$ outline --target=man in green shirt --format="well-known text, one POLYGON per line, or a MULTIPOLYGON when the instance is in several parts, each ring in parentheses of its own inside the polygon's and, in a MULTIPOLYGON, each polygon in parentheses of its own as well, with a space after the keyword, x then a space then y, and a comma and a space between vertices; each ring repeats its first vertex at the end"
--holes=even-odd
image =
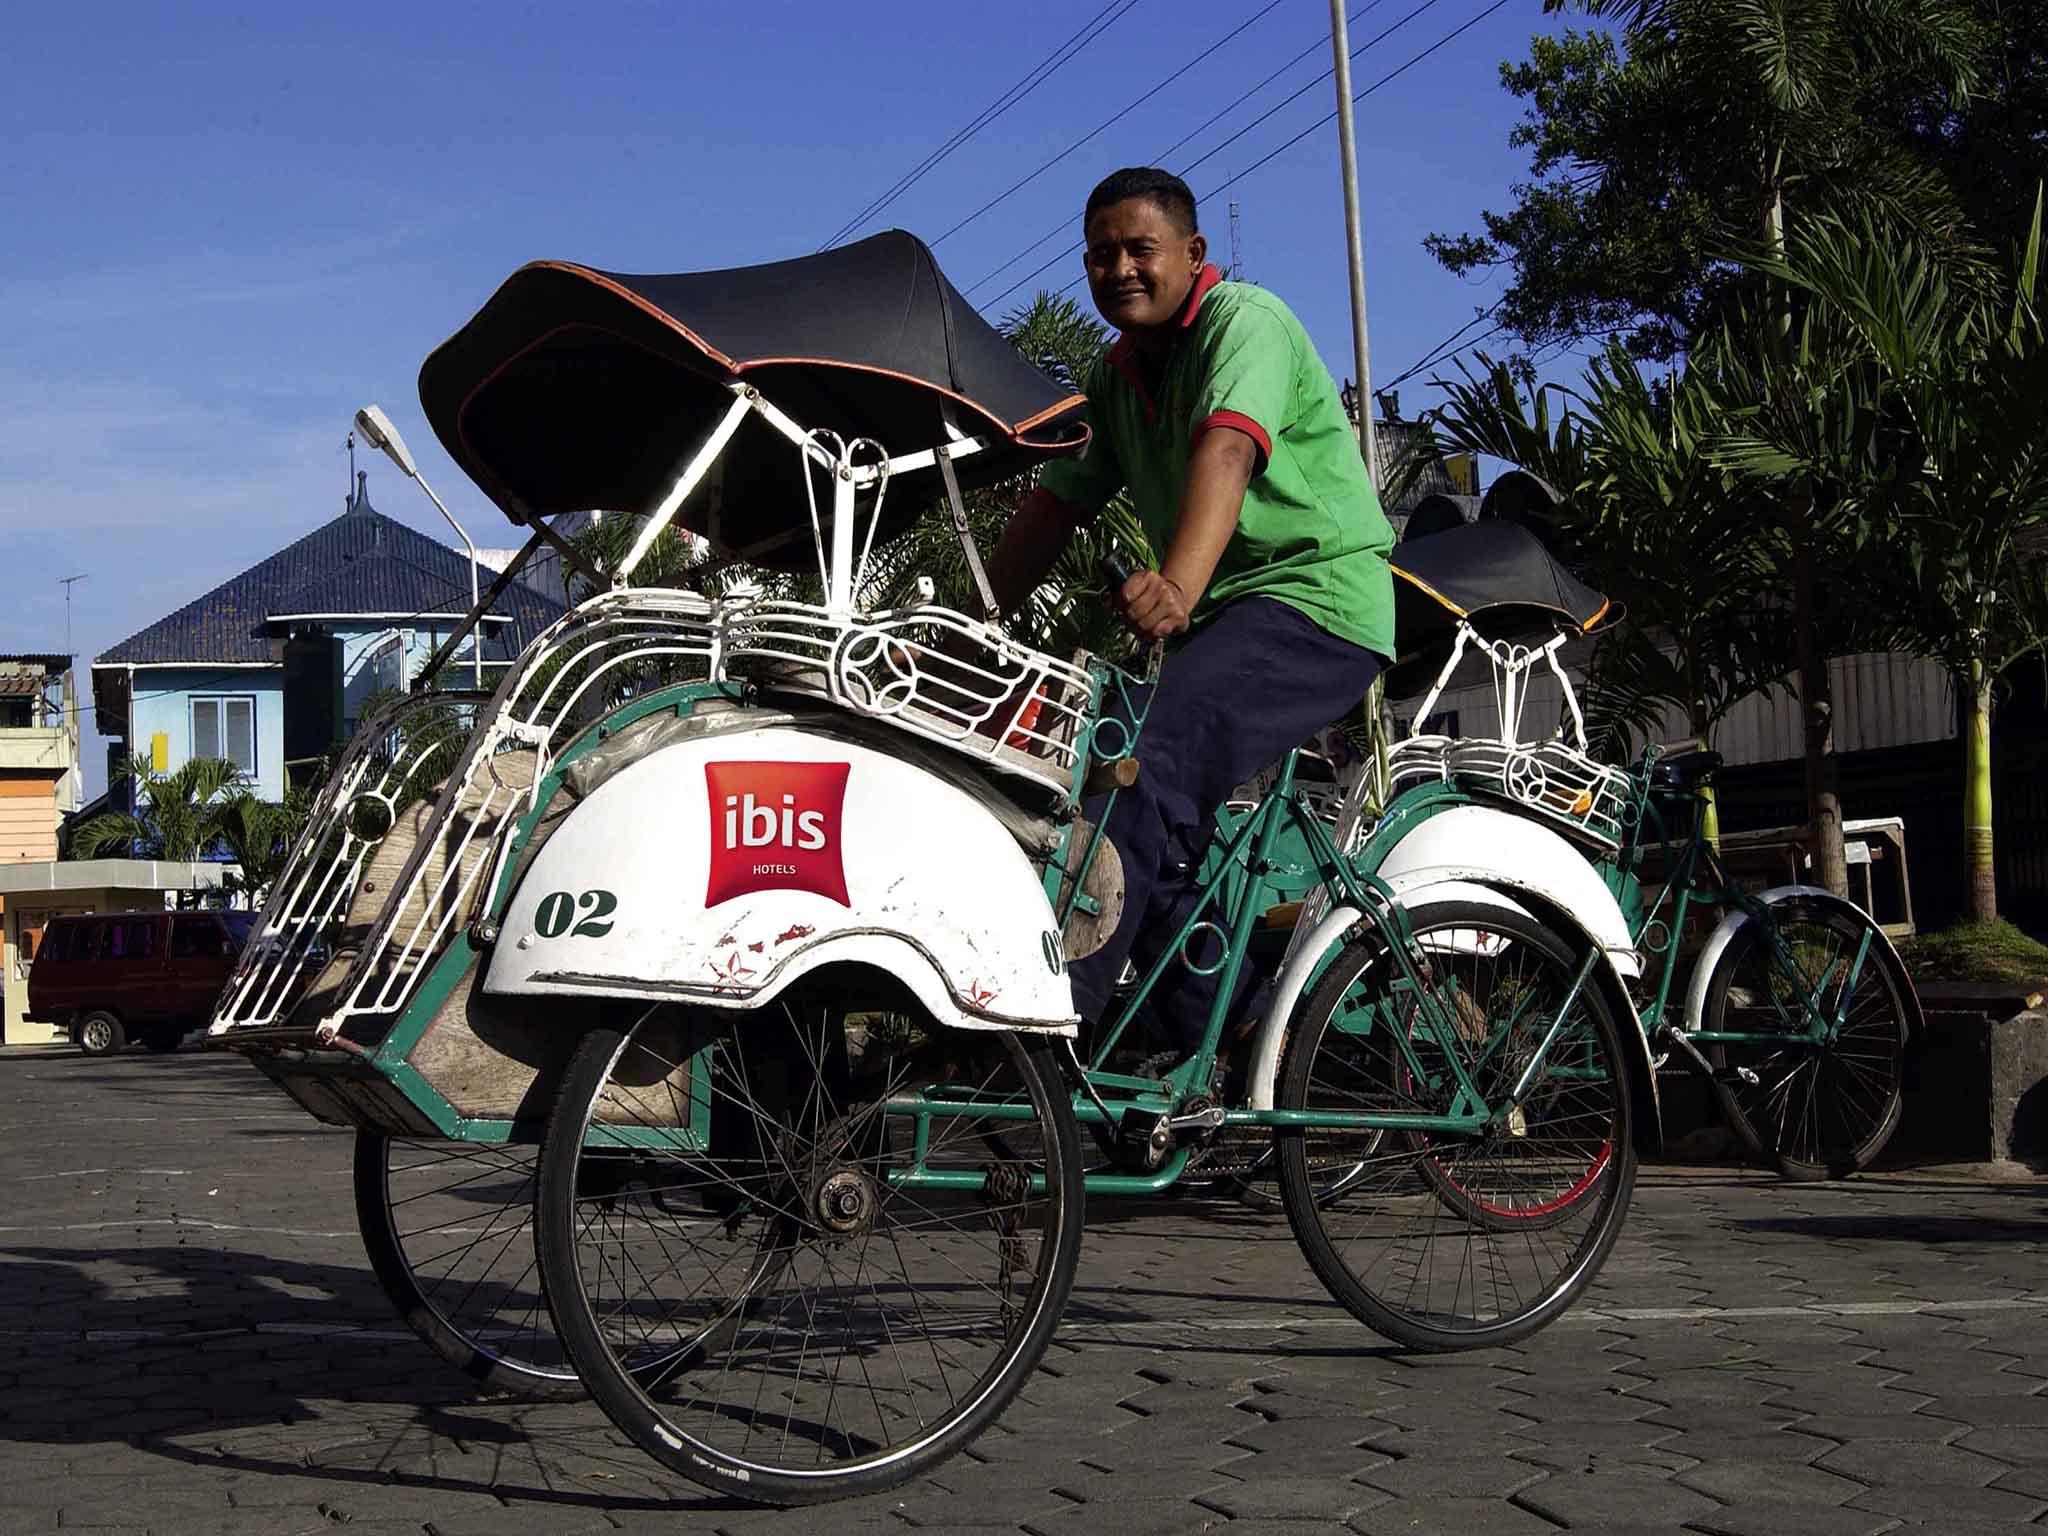
MULTIPOLYGON (((1096 307, 1122 334, 1084 381, 1092 439, 1083 457, 1050 464, 1003 533, 989 574, 1007 612, 1042 582, 1070 538, 1118 491, 1127 489, 1161 565, 1132 575, 1111 600, 1139 635, 1173 643, 1142 725, 1138 785, 1119 795, 1106 829, 1124 863, 1125 913, 1109 943, 1070 968, 1081 1016, 1099 1019, 1127 957, 1146 969, 1185 920, 1216 809, 1234 788, 1355 706, 1393 651, 1392 531, 1380 509, 1335 384, 1296 317, 1270 292, 1225 280, 1207 260, 1193 197, 1181 179, 1158 169, 1128 169, 1110 175, 1090 194, 1084 216, 1087 274, 1096 307)), ((1152 1002, 1185 1047, 1200 1039, 1216 982, 1170 966, 1152 1002)))

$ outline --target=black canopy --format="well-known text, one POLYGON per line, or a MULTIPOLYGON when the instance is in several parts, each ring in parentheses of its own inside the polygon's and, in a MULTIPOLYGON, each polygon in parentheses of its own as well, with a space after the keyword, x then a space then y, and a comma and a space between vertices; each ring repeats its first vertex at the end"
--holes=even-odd
POLYGON ((1559 565, 1531 532, 1515 523, 1486 518, 1399 543, 1390 557, 1395 576, 1398 661, 1388 674, 1388 693, 1399 698, 1426 688, 1447 660, 1460 619, 1467 620, 1482 637, 1495 640, 1551 633, 1559 628, 1589 634, 1610 616, 1610 602, 1559 565))
MULTIPOLYGON (((992 447, 957 463, 964 485, 985 484, 1086 444, 1080 399, 1028 364, 952 287, 921 240, 893 230, 825 253, 760 266, 671 275, 615 274, 564 262, 535 262, 514 273, 471 321, 427 358, 419 388, 428 419, 451 456, 515 519, 589 509, 646 512, 668 492, 680 468, 732 403, 725 383, 744 378, 804 427, 874 439, 892 455, 911 454, 948 440, 939 413, 948 402, 962 433, 993 438, 992 447)), ((721 470, 692 496, 679 521, 693 531, 775 567, 815 568, 808 535, 810 513, 796 448, 755 414, 727 447, 721 470)), ((878 539, 900 530, 940 489, 936 469, 891 479, 878 539)))

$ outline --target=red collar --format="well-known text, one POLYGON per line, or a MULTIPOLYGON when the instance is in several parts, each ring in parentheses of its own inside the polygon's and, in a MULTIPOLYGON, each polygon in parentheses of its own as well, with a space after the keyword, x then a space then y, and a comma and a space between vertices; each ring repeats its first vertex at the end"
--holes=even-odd
MULTIPOLYGON (((1142 371, 1135 365, 1136 337, 1127 332, 1122 334, 1107 354, 1107 360, 1136 390, 1145 406, 1148 420, 1152 417, 1154 408, 1142 380, 1142 371)), ((1175 329, 1186 330, 1193 326, 1201 306, 1211 289, 1223 280, 1223 275, 1215 263, 1206 264, 1198 275, 1176 317, 1175 329)))

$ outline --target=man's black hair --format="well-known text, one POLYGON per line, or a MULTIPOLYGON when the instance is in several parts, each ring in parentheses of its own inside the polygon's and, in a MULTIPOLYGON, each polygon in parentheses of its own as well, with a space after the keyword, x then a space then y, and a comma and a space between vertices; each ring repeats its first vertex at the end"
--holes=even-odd
POLYGON ((1098 209, 1135 198, 1149 199, 1187 235, 1198 233, 1196 201, 1190 189, 1181 178, 1163 169, 1147 167, 1118 169, 1100 182, 1089 195, 1084 212, 1084 226, 1098 209))

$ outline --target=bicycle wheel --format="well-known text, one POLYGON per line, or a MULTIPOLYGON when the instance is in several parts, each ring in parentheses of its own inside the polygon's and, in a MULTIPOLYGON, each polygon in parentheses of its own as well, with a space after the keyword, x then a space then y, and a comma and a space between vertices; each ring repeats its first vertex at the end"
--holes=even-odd
POLYGON ((583 1396, 581 1384, 555 1333, 541 1293, 532 1239, 531 1215, 537 1149, 531 1146, 412 1140, 365 1128, 357 1132, 353 1181, 359 1228, 374 1272, 405 1322, 442 1358, 488 1387, 538 1399, 571 1399, 583 1396))
POLYGON ((855 1039, 832 1010, 796 1006, 778 1015, 656 1009, 628 1030, 593 1030, 571 1061, 543 1144, 538 1211, 540 1260, 558 1330, 593 1395, 615 1423, 661 1463, 707 1487, 766 1504, 808 1504, 880 1490, 911 1479, 973 1439, 1013 1397, 1046 1348, 1072 1285, 1082 1227, 1078 1133, 1049 1038, 948 1030, 905 1050, 855 1039), (927 1093, 961 1105, 920 1135, 901 1107, 927 1093), (932 1181, 901 1183, 914 1168, 932 1181))
MULTIPOLYGON (((1453 1350, 1511 1343, 1553 1321, 1597 1272, 1625 1219, 1635 1167, 1627 1070, 1616 1023, 1598 987, 1582 987, 1518 1109, 1481 1136, 1358 1128, 1279 1132, 1281 1189, 1291 1226, 1314 1271, 1337 1300, 1370 1328, 1411 1349, 1453 1350), (1340 1199, 1319 1198, 1314 1171, 1347 1153, 1364 1166, 1340 1199)), ((1378 939, 1356 940, 1342 951, 1297 1015, 1283 1058, 1278 1103, 1284 1109, 1443 1115, 1455 1094, 1446 1053, 1454 1049, 1487 1102, 1498 1104, 1531 1063, 1579 968, 1565 943, 1526 916, 1480 904, 1441 901, 1410 912, 1417 976, 1455 1026, 1448 1042, 1420 1025, 1419 1002, 1394 984, 1399 971, 1378 939)))
POLYGON ((1845 1177, 1868 1166, 1894 1133, 1900 1117, 1910 982, 1890 945, 1868 916, 1845 903, 1790 895, 1769 906, 1785 951, 1773 944, 1770 926, 1753 918, 1738 927, 1710 976, 1702 1009, 1704 1030, 1805 1036, 1809 1022, 1805 999, 1814 997, 1822 1018, 1843 1020, 1832 1040, 1713 1044, 1707 1049, 1716 1070, 1715 1092, 1729 1126, 1754 1155, 1791 1181, 1845 1177), (1860 948, 1864 956, 1852 993, 1843 993, 1860 948))

